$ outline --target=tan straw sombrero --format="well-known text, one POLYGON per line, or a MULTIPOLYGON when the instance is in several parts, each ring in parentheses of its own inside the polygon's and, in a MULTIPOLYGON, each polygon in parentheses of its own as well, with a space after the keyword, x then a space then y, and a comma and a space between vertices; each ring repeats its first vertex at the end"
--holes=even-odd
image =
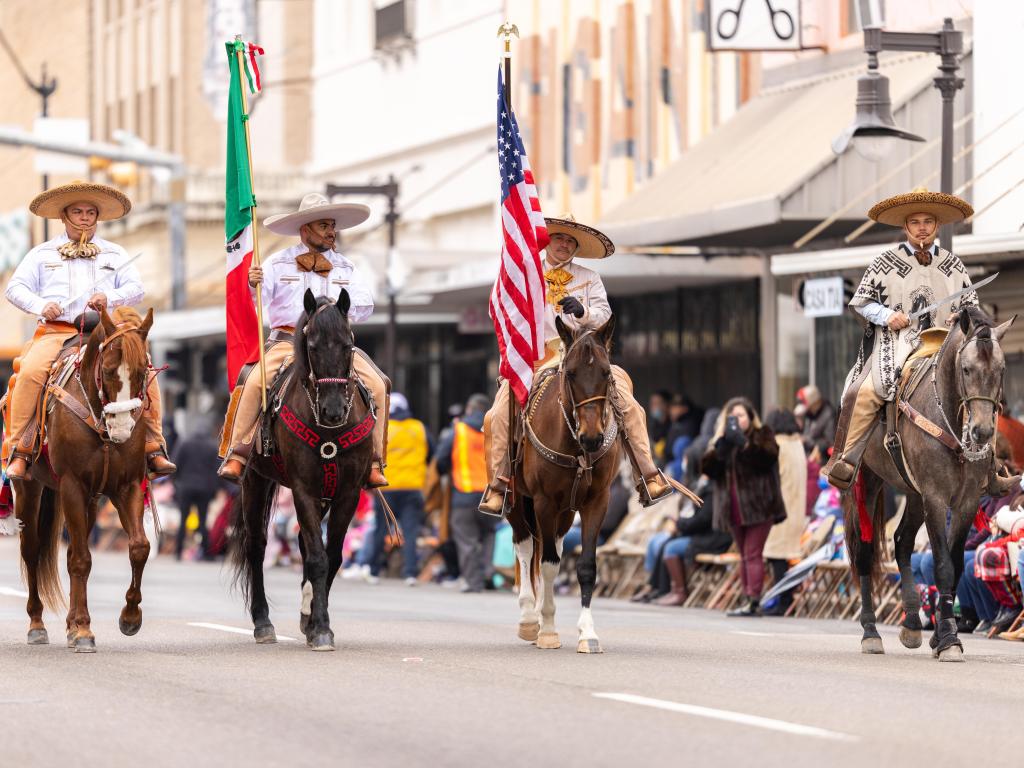
POLYGON ((115 188, 101 184, 77 180, 42 192, 33 199, 29 206, 31 212, 41 217, 49 219, 60 219, 65 208, 74 203, 87 202, 95 205, 98 211, 98 220, 103 221, 116 220, 128 214, 131 209, 131 203, 127 196, 115 188))
POLYGON ((923 187, 918 187, 912 192, 891 197, 876 204, 869 210, 868 217, 878 222, 898 227, 903 227, 908 217, 916 213, 928 213, 934 216, 940 225, 962 221, 973 214, 973 208, 968 202, 957 196, 938 192, 930 192, 923 187))
POLYGON ((297 212, 270 216, 264 220, 264 226, 276 234, 296 236, 303 225, 323 219, 330 219, 335 221, 336 230, 342 230, 354 227, 366 220, 370 214, 370 209, 367 205, 348 203, 333 204, 321 193, 311 193, 303 196, 297 212))
POLYGON ((571 214, 566 214, 559 218, 545 218, 548 235, 558 233, 568 234, 576 240, 579 246, 573 258, 602 259, 613 254, 615 249, 613 243, 605 234, 594 228, 578 223, 571 214))

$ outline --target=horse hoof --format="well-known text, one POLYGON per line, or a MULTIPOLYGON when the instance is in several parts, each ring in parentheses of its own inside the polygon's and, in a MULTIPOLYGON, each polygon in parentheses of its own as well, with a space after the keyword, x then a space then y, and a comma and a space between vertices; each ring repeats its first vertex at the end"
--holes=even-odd
POLYGON ((518 637, 523 640, 529 642, 536 642, 538 638, 540 627, 539 622, 521 622, 518 626, 518 637))
POLYGON ((556 632, 540 632, 535 643, 538 648, 547 650, 560 648, 561 644, 559 636, 556 632))
POLYGON ((262 625, 254 628, 254 637, 257 644, 272 644, 277 643, 277 639, 275 629, 273 625, 262 625))
POLYGON ((309 624, 310 618, 310 614, 300 612, 299 626, 302 633, 305 634, 309 624))
POLYGON ((863 654, 884 654, 884 650, 882 641, 880 637, 864 637, 861 642, 861 650, 863 654))
POLYGON ((329 632, 324 632, 319 634, 310 641, 309 645, 313 651, 334 651, 335 649, 333 633, 329 632))
POLYGON ((962 648, 957 645, 953 645, 948 648, 936 652, 936 656, 940 662, 965 662, 962 648))
POLYGON ((49 644, 47 629, 43 628, 32 629, 28 632, 27 639, 27 643, 30 645, 44 645, 49 644))
POLYGON ((590 639, 579 639, 577 647, 577 653, 588 654, 599 654, 603 653, 603 649, 600 644, 599 640, 595 637, 590 639))
POLYGON ((141 618, 136 622, 129 622, 122 618, 119 621, 119 628, 123 635, 130 636, 134 636, 140 631, 142 623, 141 618))
POLYGON ((74 649, 75 653, 96 653, 96 648, 95 641, 93 637, 82 636, 74 640, 74 649))
POLYGON ((74 648, 75 644, 76 634, 73 632, 69 632, 67 635, 67 648, 74 648))
POLYGON ((915 630, 905 627, 901 627, 899 637, 903 646, 909 649, 914 649, 919 648, 922 644, 922 634, 921 630, 915 630))

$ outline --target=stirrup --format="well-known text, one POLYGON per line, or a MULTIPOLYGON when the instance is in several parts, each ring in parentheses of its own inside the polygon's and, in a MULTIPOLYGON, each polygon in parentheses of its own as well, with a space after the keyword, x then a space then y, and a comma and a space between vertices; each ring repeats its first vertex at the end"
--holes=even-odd
POLYGON ((676 490, 660 470, 649 478, 642 478, 636 486, 639 495, 639 499, 642 507, 647 508, 674 494, 676 490), (656 495, 651 493, 649 484, 653 482, 660 482, 665 488, 659 491, 656 495))
POLYGON ((501 519, 505 517, 508 509, 509 499, 509 490, 508 486, 503 490, 494 488, 489 485, 485 490, 477 507, 477 511, 483 514, 501 519), (490 499, 500 497, 501 501, 500 509, 496 512, 493 507, 486 505, 490 499))

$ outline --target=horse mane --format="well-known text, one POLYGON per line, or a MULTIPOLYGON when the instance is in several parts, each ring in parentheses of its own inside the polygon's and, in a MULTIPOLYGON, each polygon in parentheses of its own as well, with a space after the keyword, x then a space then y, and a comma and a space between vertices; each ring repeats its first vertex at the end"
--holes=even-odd
POLYGON ((992 334, 995 324, 992 318, 979 306, 972 305, 962 309, 971 320, 971 330, 967 337, 976 341, 989 343, 978 344, 977 348, 979 357, 982 362, 987 363, 991 360, 995 339, 992 334))
MULTIPOLYGON (((120 336, 123 362, 127 364, 131 370, 148 367, 148 354, 146 344, 138 334, 129 333, 120 336)), ((128 306, 119 306, 112 311, 111 318, 117 326, 125 325, 134 329, 140 328, 142 324, 142 318, 138 311, 128 306)), ((101 324, 98 328, 103 328, 101 324)))
MULTIPOLYGON (((581 331, 578 335, 574 335, 573 343, 571 347, 573 349, 579 346, 581 350, 580 355, 583 351, 590 350, 590 356, 589 364, 593 364, 593 350, 597 348, 605 351, 604 345, 598 339, 595 331, 591 329, 581 331)), ((569 350, 565 350, 567 355, 569 350)))

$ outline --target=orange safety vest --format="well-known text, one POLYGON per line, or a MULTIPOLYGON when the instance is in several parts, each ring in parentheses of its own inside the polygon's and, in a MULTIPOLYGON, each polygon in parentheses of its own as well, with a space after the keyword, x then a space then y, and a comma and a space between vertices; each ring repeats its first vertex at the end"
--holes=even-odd
POLYGON ((463 493, 476 493, 483 492, 487 486, 484 434, 461 421, 456 421, 451 455, 452 465, 451 477, 455 489, 463 493))

